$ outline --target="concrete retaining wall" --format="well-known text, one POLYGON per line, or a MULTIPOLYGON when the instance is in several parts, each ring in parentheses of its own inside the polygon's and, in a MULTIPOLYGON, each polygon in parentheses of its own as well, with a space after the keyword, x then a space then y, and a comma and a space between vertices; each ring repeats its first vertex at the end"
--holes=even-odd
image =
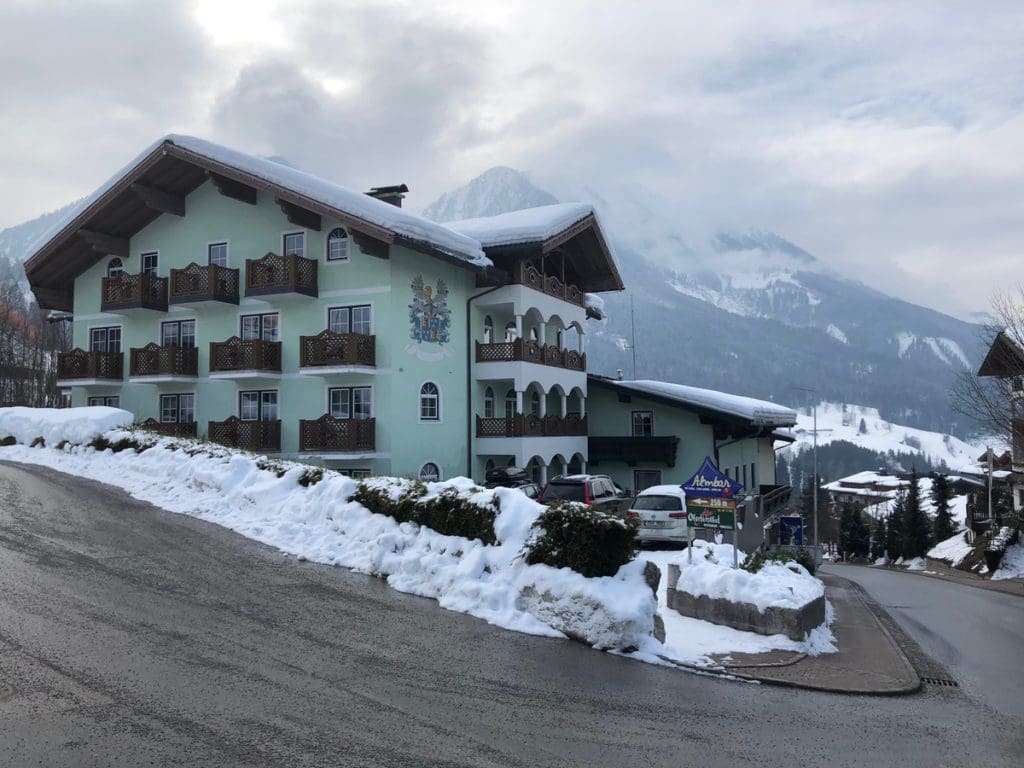
POLYGON ((706 595, 696 596, 674 588, 680 574, 679 565, 669 564, 668 572, 667 606, 682 615, 746 631, 751 631, 766 635, 784 634, 794 640, 803 640, 810 631, 825 622, 825 597, 820 597, 798 609, 771 607, 762 612, 757 606, 749 603, 737 603, 721 598, 712 598, 706 595))

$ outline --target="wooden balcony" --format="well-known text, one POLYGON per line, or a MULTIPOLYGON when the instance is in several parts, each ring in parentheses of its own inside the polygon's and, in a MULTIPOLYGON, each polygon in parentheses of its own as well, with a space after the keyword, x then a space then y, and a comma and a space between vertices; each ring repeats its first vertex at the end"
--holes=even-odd
POLYGON ((194 347, 164 347, 151 343, 144 347, 130 349, 129 377, 150 377, 161 376, 194 377, 198 376, 198 349, 194 347))
POLYGON ((588 444, 589 462, 612 461, 624 462, 631 467, 641 463, 661 463, 671 467, 675 464, 679 440, 677 436, 649 437, 631 437, 627 436, 603 437, 590 436, 588 444))
POLYGON ((170 269, 168 302, 172 305, 193 304, 215 301, 237 305, 239 301, 239 270, 215 265, 203 266, 193 262, 183 269, 170 269))
POLYGON ((211 441, 229 447, 238 448, 254 452, 280 452, 281 420, 268 421, 242 420, 234 415, 223 421, 209 421, 207 437, 211 441))
POLYGON ((373 452, 375 448, 375 419, 337 419, 327 413, 315 420, 299 420, 299 450, 303 452, 373 452))
POLYGON ((300 368, 315 367, 375 366, 375 336, 352 333, 343 334, 325 330, 315 336, 300 336, 300 368))
POLYGON ((509 418, 505 417, 488 418, 476 416, 476 437, 534 437, 557 436, 587 436, 587 417, 571 414, 564 417, 557 415, 549 415, 541 417, 530 414, 516 414, 509 418))
POLYGON ((123 352, 89 352, 76 348, 68 352, 58 353, 57 366, 57 377, 58 381, 69 380, 96 380, 105 379, 114 381, 123 379, 123 352))
POLYGON ((281 342, 273 342, 257 339, 244 341, 235 336, 223 342, 210 342, 209 369, 211 374, 252 371, 260 371, 280 373, 281 369, 282 347, 281 342))
POLYGON ((584 307, 584 293, 576 286, 570 283, 563 282, 561 278, 553 275, 546 275, 532 265, 520 261, 513 273, 513 282, 526 286, 566 301, 580 307, 584 307))
POLYGON ((510 342, 483 343, 475 342, 476 363, 491 362, 529 362, 563 368, 582 372, 586 371, 586 354, 573 350, 561 349, 554 345, 543 345, 536 341, 517 339, 510 342))
POLYGON ((313 297, 318 297, 317 277, 318 273, 318 261, 294 255, 282 256, 268 252, 263 258, 246 260, 245 277, 245 296, 254 296, 293 293, 313 297))
POLYGON ((172 437, 178 437, 197 438, 197 424, 195 421, 189 422, 160 422, 154 418, 149 418, 140 425, 144 429, 156 432, 163 436, 172 437))
POLYGON ((129 274, 123 273, 114 277, 103 277, 101 285, 101 311, 117 313, 134 310, 147 310, 166 312, 168 307, 168 279, 147 274, 129 274))

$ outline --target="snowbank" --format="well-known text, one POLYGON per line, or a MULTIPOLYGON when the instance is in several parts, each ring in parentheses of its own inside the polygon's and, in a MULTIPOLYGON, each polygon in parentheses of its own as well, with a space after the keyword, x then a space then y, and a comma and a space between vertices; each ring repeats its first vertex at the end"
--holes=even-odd
POLYGON ((965 532, 961 531, 950 538, 936 544, 927 554, 927 558, 945 561, 952 567, 957 567, 972 551, 974 547, 966 542, 965 532))
POLYGON ((1000 563, 999 567, 991 577, 994 580, 999 580, 1024 578, 1024 544, 1018 543, 1007 548, 1000 563))
POLYGON ((696 596, 705 596, 754 605, 762 612, 771 607, 796 609, 824 596, 824 585, 802 566, 794 562, 782 563, 767 561, 757 573, 731 567, 731 548, 726 545, 711 546, 695 549, 692 565, 684 559, 680 561, 680 575, 676 584, 669 586, 696 596))
POLYGON ((63 441, 75 444, 85 444, 104 432, 132 424, 133 416, 130 412, 110 407, 85 407, 61 409, 18 407, 0 408, 0 439, 12 435, 19 443, 29 445, 38 437, 43 437, 47 446, 54 446, 63 441))
MULTIPOLYGON (((494 525, 498 545, 441 534, 413 523, 400 523, 349 500, 356 489, 356 482, 338 473, 324 470, 322 479, 307 486, 313 468, 297 463, 274 461, 207 444, 160 437, 150 433, 114 430, 103 434, 112 442, 128 436, 151 446, 143 450, 99 451, 84 445, 66 445, 63 450, 18 445, 0 448, 0 459, 43 465, 77 476, 99 478, 159 507, 216 523, 306 560, 337 565, 384 578, 397 590, 436 599, 442 607, 481 618, 497 626, 532 634, 574 637, 601 649, 625 649, 650 645, 657 603, 636 562, 625 565, 614 577, 587 578, 569 569, 526 564, 521 556, 532 525, 543 508, 514 489, 481 490, 465 477, 427 485, 429 497, 451 488, 481 504, 496 504, 499 510, 494 525)), ((17 432, 31 441, 41 431, 50 447, 69 435, 90 440, 107 424, 123 424, 131 415, 108 407, 57 412, 76 415, 63 418, 30 409, 0 410, 0 435, 17 432)), ((389 489, 402 488, 402 481, 380 479, 389 489)))
POLYGON ((908 571, 924 571, 926 568, 926 564, 924 559, 920 557, 916 557, 905 563, 905 566, 908 571))

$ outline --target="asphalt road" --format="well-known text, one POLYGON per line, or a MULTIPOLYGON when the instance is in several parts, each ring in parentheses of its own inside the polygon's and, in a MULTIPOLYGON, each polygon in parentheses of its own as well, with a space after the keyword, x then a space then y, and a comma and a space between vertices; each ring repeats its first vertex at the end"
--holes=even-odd
POLYGON ((218 527, 142 504, 108 487, 41 469, 0 463, 0 766, 463 766, 865 765, 880 762, 908 766, 1017 765, 1024 748, 1020 720, 978 716, 970 700, 957 690, 934 690, 901 699, 844 697, 734 682, 647 665, 566 642, 511 633, 390 589, 380 580, 289 558, 218 527))
POLYGON ((1024 598, 911 573, 896 572, 859 566, 829 565, 824 570, 854 581, 863 587, 929 655, 948 669, 954 679, 972 699, 1005 714, 1024 719, 1024 598))

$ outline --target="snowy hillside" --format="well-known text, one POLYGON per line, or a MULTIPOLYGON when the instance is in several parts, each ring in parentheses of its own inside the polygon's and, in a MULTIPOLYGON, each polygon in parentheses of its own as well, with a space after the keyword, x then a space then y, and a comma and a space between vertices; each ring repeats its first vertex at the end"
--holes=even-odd
POLYGON ((20 281, 26 281, 20 265, 33 244, 53 226, 75 203, 65 207, 40 216, 32 220, 15 226, 0 230, 0 278, 10 274, 20 281))
MULTIPOLYGON (((845 441, 866 449, 885 454, 890 452, 920 456, 933 466, 943 464, 954 468, 970 462, 983 450, 948 434, 938 433, 892 423, 882 418, 876 408, 856 405, 846 405, 825 402, 817 408, 818 447, 837 441, 845 441)), ((813 443, 813 415, 808 408, 798 411, 798 424, 792 431, 797 437, 796 442, 780 450, 780 454, 786 455, 811 450, 813 443)))

